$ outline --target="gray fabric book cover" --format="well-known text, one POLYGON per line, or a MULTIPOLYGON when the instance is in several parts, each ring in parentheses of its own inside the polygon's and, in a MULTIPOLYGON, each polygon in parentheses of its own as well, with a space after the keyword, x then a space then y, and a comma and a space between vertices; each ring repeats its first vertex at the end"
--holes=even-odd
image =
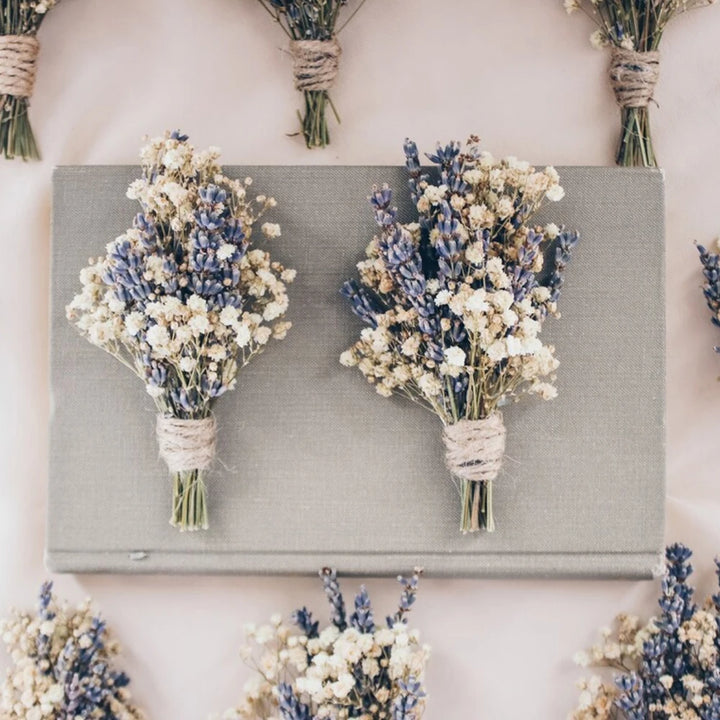
POLYGON ((167 469, 157 457, 154 405, 136 376, 79 336, 66 320, 64 308, 79 288, 78 273, 89 257, 103 254, 106 243, 128 229, 139 206, 124 195, 128 185, 140 173, 137 167, 59 167, 54 173, 51 350, 52 403, 48 524, 46 558, 48 569, 61 572, 309 573, 330 564, 347 573, 395 574, 421 564, 434 576, 649 577, 659 558, 664 527, 664 225, 663 176, 658 170, 558 167, 567 196, 559 203, 548 203, 538 218, 579 230, 582 237, 569 268, 561 304, 562 320, 548 320, 543 337, 557 347, 559 397, 551 403, 529 398, 504 410, 508 433, 507 459, 494 490, 496 533, 460 535, 458 494, 444 466, 439 419, 406 400, 380 398, 355 369, 342 368, 337 357, 355 341, 361 325, 339 292, 374 233, 374 220, 366 199, 373 183, 389 182, 402 215, 410 219, 404 167, 231 167, 228 174, 254 177, 253 190, 275 196, 279 205, 268 219, 282 224, 283 235, 272 245, 273 256, 299 272, 290 290, 292 330, 240 373, 237 389, 217 401, 218 457, 209 479, 210 530, 183 535, 169 525, 171 490, 167 469))

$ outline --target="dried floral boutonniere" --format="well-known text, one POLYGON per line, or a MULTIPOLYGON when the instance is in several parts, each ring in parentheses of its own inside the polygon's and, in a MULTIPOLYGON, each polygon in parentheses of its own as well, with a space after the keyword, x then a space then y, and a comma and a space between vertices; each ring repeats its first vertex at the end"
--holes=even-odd
POLYGON ((0 6, 0 151, 7 158, 39 159, 39 153, 28 116, 29 103, 34 89, 37 61, 40 47, 36 35, 47 13, 60 0, 3 0, 0 6))
POLYGON ((363 586, 355 598, 353 608, 347 608, 334 570, 325 569, 320 573, 331 608, 331 624, 321 629, 305 606, 292 615, 292 626, 285 623, 279 614, 272 617, 269 624, 257 627, 253 624, 246 626, 248 645, 242 649, 242 658, 259 674, 245 685, 242 704, 222 715, 224 720, 309 720, 313 718, 384 718, 395 720, 421 720, 425 707, 424 674, 430 648, 419 643, 419 631, 408 628, 407 615, 416 598, 420 569, 410 578, 397 578, 403 587, 399 609, 383 623, 377 623, 367 590, 363 586))
POLYGON ((652 142, 648 110, 659 77, 660 61, 659 46, 667 24, 677 15, 689 10, 714 4, 715 0, 589 0, 563 0, 566 11, 570 13, 579 10, 589 16, 599 27, 591 36, 592 47, 600 49, 608 46, 612 48, 610 79, 622 117, 622 131, 616 160, 618 165, 656 167, 657 161, 652 142))
POLYGON ((308 148, 325 147, 330 141, 327 119, 327 111, 330 107, 339 123, 340 118, 329 94, 338 73, 341 50, 337 37, 366 1, 359 0, 357 6, 343 23, 338 26, 342 8, 348 4, 348 0, 257 0, 281 27, 290 40, 290 52, 292 56, 296 90, 303 92, 305 104, 304 112, 300 114, 302 131, 308 148))
POLYGON ((113 665, 120 648, 110 634, 104 621, 93 612, 89 600, 74 609, 59 601, 52 592, 52 582, 42 585, 37 615, 15 611, 0 626, 3 641, 12 659, 12 664, 0 694, 0 716, 5 720, 71 720, 101 718, 105 720, 143 720, 144 714, 134 706, 128 688, 129 678, 113 665))
MULTIPOLYGON (((143 176, 130 185, 128 196, 139 201, 141 209, 131 229, 107 245, 106 255, 92 261, 80 274, 82 290, 67 307, 67 317, 91 343, 108 352, 139 376, 159 410, 156 428, 161 457, 166 461, 174 482, 171 523, 184 531, 208 527, 204 475, 214 459, 216 426, 212 411, 214 401, 236 385, 238 371, 263 351, 270 338, 283 339, 291 324, 281 320, 289 305, 285 285, 293 280, 296 271, 282 268, 265 250, 252 246, 252 234, 260 217, 277 203, 264 195, 249 197, 250 177, 241 182, 227 177, 218 163, 218 149, 197 152, 188 142, 188 138, 176 132, 153 140, 141 152, 143 176)), ((280 225, 265 222, 260 229, 268 240, 280 236, 280 225)))
POLYGON ((374 189, 371 199, 379 232, 367 248, 367 259, 358 264, 359 280, 345 283, 342 292, 351 301, 354 312, 368 325, 358 342, 340 357, 344 365, 357 366, 381 396, 404 395, 438 415, 443 424, 447 466, 459 483, 462 507, 461 531, 493 530, 492 485, 502 466, 507 434, 500 407, 509 401, 531 392, 549 400, 555 396, 554 372, 558 366, 553 347, 543 343, 539 336, 546 317, 556 313, 565 268, 578 236, 551 223, 543 227, 528 225, 532 217, 546 199, 556 201, 564 196, 557 173, 551 166, 540 172, 513 157, 499 160, 480 150, 475 136, 461 153, 460 143, 451 143, 427 157, 439 168, 432 178, 421 169, 416 144, 406 141, 405 149, 411 192, 420 222, 399 222, 389 186, 374 189), (546 273, 544 251, 553 246, 552 269, 546 273))
MULTIPOLYGON (((584 680, 579 685, 581 692, 578 705, 570 720, 717 720, 720 716, 720 683, 718 670, 720 638, 720 594, 714 595, 701 606, 693 602, 694 588, 687 583, 693 569, 689 562, 692 552, 683 545, 677 544, 666 549, 666 566, 658 603, 661 612, 646 622, 626 613, 617 616, 614 628, 602 630, 602 641, 588 652, 579 652, 575 662, 584 667, 606 668, 617 672, 611 683, 599 674, 584 680)), ((716 572, 720 575, 720 562, 716 561, 716 572)))

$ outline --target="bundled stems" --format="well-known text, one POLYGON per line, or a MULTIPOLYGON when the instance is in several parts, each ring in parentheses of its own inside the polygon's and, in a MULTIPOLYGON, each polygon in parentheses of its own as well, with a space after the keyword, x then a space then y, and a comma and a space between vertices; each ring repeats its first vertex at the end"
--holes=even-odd
POLYGON ((657 167, 657 162, 654 151, 651 133, 648 107, 622 108, 622 131, 616 161, 618 165, 626 167, 657 167))
POLYGON ((475 532, 482 530, 489 532, 495 532, 492 497, 492 481, 483 481, 479 482, 460 479, 460 489, 462 509, 460 530, 464 533, 475 532))
POLYGON ((652 142, 648 110, 659 75, 659 48, 665 30, 671 19, 684 12, 713 4, 716 0, 657 0, 650 2, 643 0, 563 0, 567 13, 582 11, 597 25, 597 29, 591 36, 591 44, 596 48, 612 47, 613 55, 610 78, 621 113, 622 122, 621 137, 617 154, 617 163, 622 166, 657 167, 657 161, 652 142))
POLYGON ((339 14, 349 0, 258 0, 262 6, 280 26, 290 41, 290 51, 294 61, 295 88, 304 95, 304 112, 298 112, 302 133, 308 148, 325 147, 331 142, 327 116, 328 107, 331 111, 339 124, 340 118, 329 94, 337 75, 341 50, 337 40, 338 34, 352 19, 366 1, 361 0, 343 24, 338 26, 339 14))
POLYGON ((0 149, 7 160, 19 157, 25 160, 31 159, 36 160, 40 158, 39 152, 28 116, 29 99, 24 97, 16 97, 4 94, 0 100, 0 149))
POLYGON ((203 470, 173 472, 173 509, 170 524, 182 531, 192 531, 202 529, 208 529, 208 518, 204 474, 203 470))
POLYGON ((40 155, 30 122, 28 113, 35 77, 36 63, 39 47, 35 37, 49 9, 56 5, 59 0, 4 0, 0 9, 0 151, 6 158, 39 159, 40 155))
POLYGON ((326 108, 330 106, 338 123, 341 121, 327 90, 311 90, 304 91, 305 109, 305 114, 299 114, 303 134, 308 148, 321 147, 327 146, 330 141, 330 136, 326 113, 326 108))

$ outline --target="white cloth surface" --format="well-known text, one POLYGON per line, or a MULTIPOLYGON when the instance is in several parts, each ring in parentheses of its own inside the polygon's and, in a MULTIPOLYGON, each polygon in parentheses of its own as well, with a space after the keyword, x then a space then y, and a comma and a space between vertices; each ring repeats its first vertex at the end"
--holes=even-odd
MULTIPOLYGON (((0 161, 0 243, 3 273, 0 296, 0 608, 32 605, 44 572, 42 554, 46 498, 48 390, 47 350, 51 169, 55 164, 134 163, 142 135, 179 127, 199 146, 219 145, 228 164, 318 163, 361 164, 402 162, 402 139, 409 135, 429 150, 434 142, 478 133, 494 154, 513 154, 539 164, 611 164, 619 123, 606 73, 608 56, 589 47, 590 24, 583 16, 566 17, 560 0, 369 0, 341 37, 344 52, 334 100, 344 120, 328 150, 308 152, 294 132, 298 103, 283 35, 254 0, 104 0, 63 0, 45 22, 32 119, 44 157, 42 164, 0 161)), ((693 241, 710 242, 720 230, 716 207, 720 186, 720 75, 717 71, 720 8, 709 8, 673 21, 663 43, 662 75, 652 113, 657 152, 667 173, 668 251, 668 540, 688 542, 695 550, 702 595, 713 587, 712 556, 720 550, 717 419, 720 408, 720 358, 711 351, 720 334, 711 324, 700 292, 701 274, 693 241)), ((573 682, 582 674, 570 661, 621 608, 645 613, 655 609, 656 584, 623 582, 425 581, 412 620, 435 649, 427 680, 431 698, 426 718, 547 719, 564 718, 578 697, 573 682)), ((121 640, 135 696, 155 719, 199 720, 236 702, 247 674, 238 655, 242 625, 305 603, 327 617, 319 580, 292 578, 65 576, 55 578, 58 592, 75 600, 91 593, 121 640)), ((397 593, 392 581, 371 580, 368 584, 380 613, 393 608, 397 593)))

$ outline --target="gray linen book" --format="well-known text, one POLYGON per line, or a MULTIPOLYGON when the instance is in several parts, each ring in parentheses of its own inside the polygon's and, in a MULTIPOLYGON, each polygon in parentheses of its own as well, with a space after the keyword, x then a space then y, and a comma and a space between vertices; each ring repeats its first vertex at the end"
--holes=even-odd
POLYGON ((209 478, 210 531, 183 535, 168 525, 171 491, 167 470, 159 459, 154 432, 154 405, 135 376, 78 335, 65 319, 64 308, 79 287, 78 273, 90 256, 102 255, 106 243, 128 228, 139 206, 125 197, 126 185, 139 174, 136 167, 60 167, 54 175, 51 378, 52 402, 47 567, 60 572, 310 573, 327 564, 348 573, 393 574, 421 565, 437 576, 648 577, 657 562, 664 536, 664 239, 663 178, 661 172, 610 168, 559 168, 567 198, 547 206, 537 220, 563 223, 582 232, 561 299, 562 320, 549 320, 543 336, 557 346, 559 398, 549 403, 531 399, 505 408, 508 433, 507 460, 494 492, 497 533, 462 536, 459 532, 459 498, 444 465, 439 420, 403 398, 381 399, 356 370, 341 367, 337 356, 354 342, 361 326, 338 291, 374 233, 374 221, 366 199, 373 183, 390 182, 402 214, 409 218, 405 170, 397 167, 232 167, 229 174, 254 177, 253 190, 274 195, 280 204, 269 219, 282 223, 283 235, 271 248, 278 259, 299 272, 290 290, 293 328, 285 341, 274 343, 239 375, 238 389, 217 401, 218 458, 209 478))

